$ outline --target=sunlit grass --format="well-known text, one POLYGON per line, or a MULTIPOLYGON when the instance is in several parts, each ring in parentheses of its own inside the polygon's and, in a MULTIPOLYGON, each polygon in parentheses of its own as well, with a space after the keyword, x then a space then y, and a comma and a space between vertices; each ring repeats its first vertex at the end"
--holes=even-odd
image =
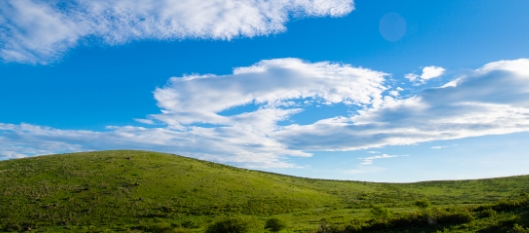
MULTIPOLYGON (((376 219, 370 211, 373 206, 381 206, 391 211, 391 218, 406 217, 419 214, 421 210, 414 205, 417 200, 428 199, 439 210, 450 208, 460 211, 467 207, 473 216, 481 213, 476 208, 508 198, 518 198, 521 192, 529 192, 529 176, 481 180, 461 181, 442 181, 401 184, 390 184, 350 181, 339 181, 308 179, 248 170, 168 154, 140 151, 102 151, 37 157, 0 162, 0 231, 22 231, 30 228, 34 231, 64 231, 91 232, 100 230, 149 232, 172 231, 203 232, 212 222, 231 216, 251 216, 256 223, 264 226, 264 222, 274 215, 287 223, 287 228, 281 232, 314 232, 322 223, 322 219, 329 225, 344 227, 353 224, 373 224, 376 219)), ((469 222, 449 226, 465 229, 481 229, 478 223, 494 226, 506 221, 510 228, 523 219, 523 211, 516 208, 497 212, 496 216, 478 217, 469 222)))

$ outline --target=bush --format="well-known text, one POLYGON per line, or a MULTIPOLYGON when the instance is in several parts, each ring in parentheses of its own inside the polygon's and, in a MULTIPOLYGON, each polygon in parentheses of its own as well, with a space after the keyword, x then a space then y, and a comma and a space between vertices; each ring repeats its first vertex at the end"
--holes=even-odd
POLYGON ((513 228, 513 232, 516 233, 529 233, 529 228, 524 228, 523 226, 516 224, 515 224, 513 228))
POLYGON ((192 233, 192 231, 187 229, 177 228, 178 229, 174 229, 174 233, 192 233))
POLYGON ((159 223, 150 224, 141 226, 140 228, 149 232, 169 232, 173 231, 173 228, 170 223, 164 222, 157 222, 159 223))
POLYGON ((391 212, 386 208, 379 206, 372 206, 370 212, 375 218, 382 219, 386 219, 390 217, 391 216, 391 212))
POLYGON ((200 226, 194 222, 189 220, 185 220, 187 221, 183 221, 180 225, 182 227, 188 229, 192 229, 199 228, 200 226))
POLYGON ((470 222, 474 220, 474 218, 471 212, 470 212, 466 209, 458 209, 452 212, 446 212, 440 213, 438 217, 437 218, 437 222, 440 224, 459 224, 466 223, 470 222))
POLYGON ((338 226, 331 223, 328 223, 326 219, 324 218, 323 217, 320 221, 320 225, 317 231, 315 232, 320 233, 340 233, 345 231, 345 230, 344 226, 338 226))
POLYGON ((431 206, 431 203, 426 199, 422 199, 424 200, 417 200, 415 203, 416 206, 422 209, 423 209, 427 208, 431 206))
POLYGON ((273 232, 278 232, 285 228, 286 226, 286 224, 281 220, 277 218, 272 218, 267 220, 265 225, 265 229, 268 229, 273 232))
POLYGON ((232 218, 233 219, 229 219, 217 222, 214 223, 207 228, 206 233, 246 233, 250 231, 250 228, 249 223, 240 219, 232 218))
POLYGON ((485 209, 480 212, 479 211, 479 215, 481 218, 494 217, 497 215, 497 212, 494 210, 490 208, 489 209, 485 209))

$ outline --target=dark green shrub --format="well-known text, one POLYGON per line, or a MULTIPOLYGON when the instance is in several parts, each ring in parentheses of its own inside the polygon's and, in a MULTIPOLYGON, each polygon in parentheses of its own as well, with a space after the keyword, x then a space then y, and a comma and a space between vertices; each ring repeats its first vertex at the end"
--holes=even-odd
POLYGON ((516 224, 515 224, 513 228, 513 232, 516 233, 529 233, 529 228, 524 228, 523 226, 516 224))
POLYGON ((388 209, 381 206, 372 206, 370 212, 373 217, 379 219, 387 219, 391 216, 391 212, 388 209))
POLYGON ((272 218, 267 220, 265 225, 265 229, 268 229, 273 232, 278 232, 285 228, 286 226, 286 224, 281 220, 277 218, 272 218))
POLYGON ((184 228, 191 229, 199 228, 200 226, 196 223, 192 221, 188 220, 184 221, 179 225, 184 228))
POLYGON ((320 225, 318 229, 317 233, 328 233, 332 232, 330 228, 332 227, 328 224, 326 219, 324 218, 323 217, 320 221, 320 225))
POLYGON ((417 200, 415 203, 416 206, 422 209, 423 209, 427 208, 431 206, 431 203, 426 199, 422 199, 424 200, 417 200))
POLYGON ((333 223, 327 223, 325 219, 325 218, 320 221, 320 225, 317 231, 317 233, 341 233, 345 231, 345 227, 332 224, 333 223))
POLYGON ((346 232, 360 232, 362 229, 362 225, 352 224, 345 227, 346 232))
POLYGON ((9 222, 9 224, 8 222, 4 228, 5 230, 10 231, 20 231, 24 228, 19 224, 17 223, 13 223, 9 222))
POLYGON ((415 213, 410 213, 406 214, 390 220, 392 226, 398 228, 405 228, 411 226, 426 226, 428 225, 427 218, 426 214, 422 213, 423 214, 415 213))
POLYGON ((441 214, 437 218, 437 223, 442 224, 460 224, 470 222, 474 220, 473 216, 468 210, 464 209, 465 210, 461 210, 453 212, 441 214))
POLYGON ((147 224, 143 225, 138 228, 149 232, 172 232, 174 228, 172 227, 170 223, 164 222, 157 222, 159 223, 147 224))
POLYGON ((207 228, 206 233, 245 233, 249 232, 250 228, 249 223, 240 219, 232 218, 233 219, 229 219, 217 222, 214 223, 207 228))
POLYGON ((489 209, 485 209, 479 212, 479 217, 484 218, 491 217, 495 217, 497 214, 498 213, 494 210, 490 208, 489 209))
POLYGON ((188 229, 178 228, 176 229, 175 230, 174 228, 173 233, 192 233, 192 231, 188 229))

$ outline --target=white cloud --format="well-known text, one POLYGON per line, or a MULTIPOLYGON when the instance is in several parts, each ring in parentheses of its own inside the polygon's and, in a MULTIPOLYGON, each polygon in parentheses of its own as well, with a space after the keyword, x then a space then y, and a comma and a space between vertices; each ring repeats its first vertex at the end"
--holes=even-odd
POLYGON ((150 125, 155 124, 153 120, 149 119, 134 119, 135 121, 140 123, 150 125))
POLYGON ((430 141, 455 139, 488 135, 497 135, 529 131, 529 59, 521 60, 493 62, 461 78, 456 86, 449 86, 427 89, 416 95, 409 98, 397 100, 387 96, 383 98, 384 102, 378 107, 367 108, 359 111, 353 116, 335 123, 328 120, 323 120, 310 125, 289 125, 272 135, 292 149, 309 150, 353 150, 380 147, 391 145, 406 145, 430 141))
POLYGON ((162 110, 162 114, 151 115, 151 118, 162 121, 176 129, 184 129, 183 125, 198 123, 225 124, 231 125, 238 124, 244 124, 269 130, 275 129, 275 122, 287 119, 290 115, 300 112, 300 108, 280 108, 284 106, 289 106, 288 102, 310 99, 327 104, 344 103, 360 105, 378 104, 382 102, 382 93, 386 88, 382 85, 386 74, 365 69, 355 68, 348 65, 332 64, 327 62, 313 63, 307 63, 298 59, 288 58, 262 61, 250 67, 237 68, 231 75, 218 76, 214 75, 200 75, 172 78, 166 87, 156 89, 154 94, 159 106, 162 110), (248 104, 256 104, 260 106, 258 111, 232 116, 226 116, 218 115, 221 111, 248 104))
MULTIPOLYGON (((111 127, 101 132, 82 130, 64 130, 26 124, 0 124, 0 157, 7 158, 74 151, 126 148, 163 151, 223 162, 232 162, 255 167, 296 167, 288 161, 288 156, 311 156, 307 151, 319 151, 354 150, 396 145, 407 145, 415 143, 529 131, 529 59, 523 59, 490 63, 457 79, 453 84, 425 90, 408 98, 396 99, 386 94, 385 73, 328 62, 310 63, 295 59, 276 59, 263 61, 249 67, 236 68, 230 75, 196 75, 171 79, 166 86, 156 89, 154 94, 162 113, 150 115, 139 122, 154 123, 150 128, 129 126, 111 127), (351 105, 354 111, 330 118, 321 119, 312 124, 300 125, 286 122, 309 106, 324 105, 331 106, 335 104, 351 105), (242 108, 227 115, 222 112, 235 108, 242 108)), ((362 163, 369 164, 388 155, 376 155, 374 150, 375 155, 364 159, 362 163)))
POLYGON ((369 165, 373 164, 373 160, 379 159, 383 159, 399 157, 398 155, 392 155, 382 154, 384 155, 370 156, 372 157, 362 158, 358 158, 363 161, 359 164, 362 165, 369 165))
POLYGON ((437 146, 432 146, 431 149, 436 149, 436 150, 445 148, 457 146, 457 144, 453 144, 451 145, 437 146))
POLYGON ((6 124, 0 125, 0 139, 5 141, 0 145, 17 145, 19 153, 31 155, 39 154, 25 150, 32 145, 45 151, 74 150, 90 150, 128 148, 164 151, 224 162, 234 162, 251 166, 258 165, 262 167, 293 167, 282 156, 311 156, 302 150, 292 150, 277 141, 269 135, 282 128, 276 124, 301 111, 296 102, 322 103, 329 105, 346 102, 350 105, 369 106, 382 103, 381 95, 386 89, 383 85, 385 73, 328 62, 309 63, 296 59, 263 60, 253 66, 234 69, 233 74, 220 76, 212 75, 197 75, 170 79, 166 86, 155 90, 154 94, 161 110, 160 114, 149 115, 149 119, 135 119, 143 124, 159 123, 164 127, 150 128, 128 126, 124 127, 108 127, 108 132, 62 130, 25 124, 18 125, 6 124), (258 105, 257 109, 225 116, 220 114, 222 111, 248 104, 258 105), (212 124, 207 128, 199 124, 212 124), (59 141, 64 144, 52 144, 59 141))
POLYGON ((441 67, 431 66, 426 66, 428 67, 424 67, 422 71, 423 72, 420 78, 424 80, 428 80, 434 78, 436 78, 442 75, 445 71, 445 69, 441 67))
POLYGON ((100 132, 81 130, 63 130, 26 124, 19 125, 7 124, 0 124, 0 157, 11 158, 15 155, 20 155, 30 156, 77 151, 112 149, 130 149, 151 150, 182 154, 199 158, 227 162, 239 163, 247 166, 274 167, 295 167, 283 159, 283 155, 306 156, 310 155, 300 151, 286 149, 285 146, 244 128, 207 128, 191 127, 187 132, 180 132, 165 128, 148 128, 128 126, 124 127, 109 127, 109 132, 100 132))
POLYGON ((412 73, 408 73, 410 74, 406 74, 405 77, 407 79, 411 81, 412 82, 416 81, 419 77, 419 75, 412 73))
POLYGON ((6 61, 37 63, 45 63, 61 57, 64 52, 80 43, 85 43, 94 40, 112 45, 145 39, 169 40, 191 38, 217 39, 228 40, 238 37, 251 37, 282 32, 286 30, 285 25, 290 17, 319 17, 326 16, 337 17, 345 15, 353 10, 353 0, 250 0, 246 1, 234 0, 134 0, 75 0, 71 1, 19 0, 5 0, 0 3, 0 57, 6 61))
POLYGON ((443 75, 446 70, 444 68, 435 66, 427 66, 422 69, 422 73, 420 76, 414 73, 410 73, 405 75, 405 78, 417 85, 424 84, 427 80, 435 78, 437 78, 443 75))

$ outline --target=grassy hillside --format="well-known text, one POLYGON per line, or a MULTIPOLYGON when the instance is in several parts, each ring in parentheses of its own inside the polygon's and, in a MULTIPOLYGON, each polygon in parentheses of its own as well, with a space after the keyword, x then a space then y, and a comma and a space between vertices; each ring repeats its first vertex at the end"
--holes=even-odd
POLYGON ((402 226, 394 224, 398 219, 418 227, 408 232, 434 232, 438 230, 457 231, 461 232, 482 230, 502 232, 513 229, 514 224, 526 224, 527 200, 521 193, 529 192, 529 176, 467 181, 442 181, 401 184, 391 184, 307 179, 248 170, 167 154, 139 151, 102 151, 37 157, 0 162, 0 231, 24 231, 30 229, 34 232, 59 231, 94 232, 104 231, 141 232, 204 232, 206 227, 219 220, 229 218, 243 218, 258 225, 264 225, 264 221, 274 216, 284 220, 288 226, 283 232, 342 232, 369 231, 402 232, 402 226), (463 216, 464 220, 442 222, 443 216, 463 216), (417 200, 428 200, 433 206, 421 208, 416 206, 417 200), (465 220, 465 213, 473 218, 465 220), (433 217, 436 222, 426 224, 433 217))

